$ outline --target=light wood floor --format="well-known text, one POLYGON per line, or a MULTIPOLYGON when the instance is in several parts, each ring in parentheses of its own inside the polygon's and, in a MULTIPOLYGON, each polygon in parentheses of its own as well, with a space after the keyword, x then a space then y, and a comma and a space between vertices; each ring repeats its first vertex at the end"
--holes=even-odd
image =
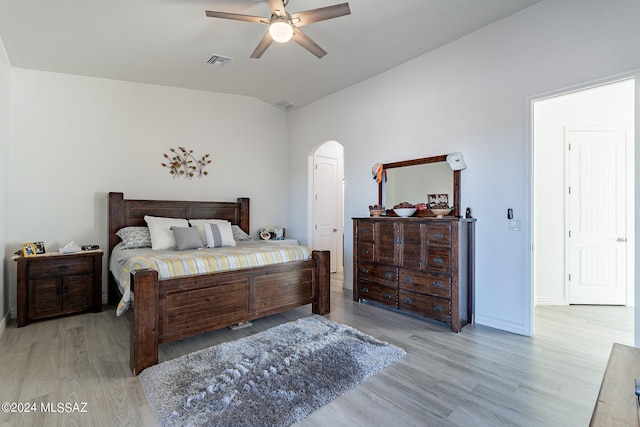
MULTIPOLYGON (((632 345, 633 309, 625 307, 563 306, 538 307, 536 311, 536 336, 528 338, 476 325, 467 325, 460 334, 452 333, 447 327, 352 301, 350 291, 343 291, 341 280, 332 280, 332 311, 328 319, 353 326, 364 332, 403 348, 409 353, 404 359, 315 412, 299 424, 306 426, 588 426, 612 342, 632 345)), ((155 420, 137 378, 131 376, 128 366, 128 322, 115 316, 113 307, 106 307, 102 313, 80 315, 35 323, 20 329, 11 324, 0 339, 0 402, 35 402, 40 410, 40 403, 86 403, 86 413, 0 413, 0 425, 51 426, 81 426, 154 425, 155 420)), ((235 331, 225 329, 160 347, 162 361, 221 342, 249 335, 287 321, 310 315, 310 306, 256 321, 252 327, 235 331)))

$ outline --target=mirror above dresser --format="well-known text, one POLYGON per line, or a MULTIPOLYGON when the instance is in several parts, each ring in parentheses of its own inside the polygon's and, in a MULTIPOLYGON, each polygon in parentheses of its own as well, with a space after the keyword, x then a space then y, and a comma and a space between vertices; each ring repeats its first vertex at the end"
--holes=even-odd
MULTIPOLYGON (((451 216, 460 217, 460 170, 453 170, 447 159, 447 155, 436 156, 382 164, 383 176, 387 177, 379 183, 378 194, 378 204, 387 208, 388 214, 393 212, 392 207, 403 202, 408 202, 415 205, 422 203, 428 205, 434 201, 429 199, 429 195, 447 195, 447 204, 453 208, 451 216)), ((434 200, 438 202, 442 202, 442 200, 434 200)))

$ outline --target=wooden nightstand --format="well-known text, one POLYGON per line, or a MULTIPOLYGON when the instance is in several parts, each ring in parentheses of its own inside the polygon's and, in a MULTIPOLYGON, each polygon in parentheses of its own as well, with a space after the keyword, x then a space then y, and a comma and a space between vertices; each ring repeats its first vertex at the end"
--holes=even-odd
POLYGON ((17 263, 17 321, 18 327, 27 326, 31 321, 88 311, 98 312, 102 311, 102 250, 94 250, 67 254, 51 253, 29 257, 18 256, 13 258, 17 263))

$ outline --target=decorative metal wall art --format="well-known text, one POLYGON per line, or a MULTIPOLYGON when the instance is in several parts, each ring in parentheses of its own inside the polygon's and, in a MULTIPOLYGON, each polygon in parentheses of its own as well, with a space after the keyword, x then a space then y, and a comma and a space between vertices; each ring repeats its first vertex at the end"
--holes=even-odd
POLYGON ((188 150, 183 147, 178 147, 178 149, 170 148, 170 154, 164 153, 164 158, 168 160, 168 163, 162 163, 162 166, 168 168, 171 175, 175 178, 179 176, 190 179, 194 177, 202 178, 204 176, 208 175, 208 172, 203 169, 212 162, 209 158, 210 154, 206 154, 199 159, 196 158, 193 154, 193 150, 188 150))

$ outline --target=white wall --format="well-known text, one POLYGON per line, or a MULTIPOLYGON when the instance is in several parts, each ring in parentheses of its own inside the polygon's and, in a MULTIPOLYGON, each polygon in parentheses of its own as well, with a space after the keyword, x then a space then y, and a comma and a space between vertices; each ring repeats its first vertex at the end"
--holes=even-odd
MULTIPOLYGON (((565 167, 567 159, 565 136, 566 126, 617 126, 629 129, 630 144, 631 152, 627 153, 628 169, 632 170, 634 158, 633 142, 634 138, 634 103, 635 93, 633 79, 537 101, 534 106, 534 173, 535 177, 534 192, 534 232, 535 264, 534 271, 536 304, 569 304, 566 286, 565 255, 566 228, 565 224, 566 212, 565 198, 566 190, 565 167)), ((628 224, 629 248, 629 273, 633 274, 633 224, 628 224)), ((628 305, 634 305, 632 289, 628 296, 628 305)), ((633 195, 632 180, 629 184, 629 193, 633 195)))
MULTIPOLYGON (((25 241, 44 241, 48 250, 54 250, 72 240, 80 244, 95 243, 107 248, 107 192, 120 190, 129 198, 235 201, 237 197, 251 197, 252 231, 266 224, 280 224, 287 228, 287 168, 279 166, 287 157, 286 114, 264 102, 248 97, 84 77, 13 68, 13 86, 9 185, 11 189, 7 202, 9 206, 7 246, 13 252, 25 241), (206 169, 210 174, 202 179, 172 178, 168 169, 162 167, 163 153, 182 145, 200 156, 210 152, 212 162, 206 169)), ((15 286, 10 286, 9 303, 12 309, 16 307, 15 286)), ((15 284, 15 266, 11 266, 11 282, 15 284)))
MULTIPOLYGON (((475 321, 479 323, 523 334, 531 334, 530 225, 528 210, 531 196, 529 188, 530 145, 528 99, 535 95, 635 69, 640 66, 640 28, 637 24, 640 2, 633 0, 619 0, 614 2, 574 0, 547 0, 435 51, 290 113, 291 180, 289 184, 290 206, 304 206, 307 199, 307 154, 318 141, 336 139, 345 146, 345 218, 367 215, 367 206, 376 202, 377 188, 369 173, 373 164, 461 151, 468 167, 462 173, 462 208, 471 207, 477 220, 475 321), (523 232, 508 232, 506 213, 512 207, 516 218, 523 221, 523 232)), ((306 214, 290 215, 289 227, 298 235, 304 235, 306 214)), ((352 263, 352 227, 345 227, 345 264, 352 263)), ((345 268, 346 284, 351 285, 352 271, 345 268)))
POLYGON ((7 260, 6 255, 7 251, 8 215, 9 209, 8 200, 9 158, 6 154, 9 149, 10 112, 11 90, 11 65, 7 56, 2 39, 0 39, 0 154, 0 198, 0 257, 3 261, 0 265, 0 335, 2 335, 6 325, 7 315, 9 311, 9 307, 8 303, 9 297, 10 282, 6 274, 6 265, 13 261, 7 260))

